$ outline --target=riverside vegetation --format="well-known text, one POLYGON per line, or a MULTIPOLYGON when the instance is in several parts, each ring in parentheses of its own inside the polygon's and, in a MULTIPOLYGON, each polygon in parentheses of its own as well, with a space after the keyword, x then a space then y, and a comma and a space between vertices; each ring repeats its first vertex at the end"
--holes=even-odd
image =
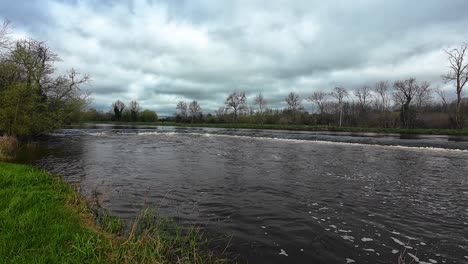
POLYGON ((150 210, 145 210, 130 226, 128 232, 124 232, 124 222, 118 218, 110 215, 98 205, 93 208, 62 179, 54 177, 45 172, 23 165, 0 163, 0 262, 5 263, 228 263, 227 258, 223 258, 221 253, 216 254, 209 250, 209 242, 196 227, 181 229, 173 220, 162 218, 150 210))

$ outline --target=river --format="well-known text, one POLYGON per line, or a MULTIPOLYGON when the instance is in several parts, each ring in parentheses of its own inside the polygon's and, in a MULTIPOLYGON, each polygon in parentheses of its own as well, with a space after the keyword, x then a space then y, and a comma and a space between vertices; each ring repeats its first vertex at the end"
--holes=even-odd
POLYGON ((96 195, 101 205, 120 217, 131 219, 148 207, 157 210, 161 215, 174 218, 182 225, 198 225, 211 237, 232 237, 230 250, 240 262, 257 263, 398 263, 398 256, 404 251, 408 263, 416 257, 415 263, 468 263, 468 136, 427 136, 363 133, 304 132, 262 130, 98 125, 88 126, 59 130, 40 138, 36 150, 22 155, 18 161, 35 165, 60 174, 68 181, 78 185, 85 196, 96 195))

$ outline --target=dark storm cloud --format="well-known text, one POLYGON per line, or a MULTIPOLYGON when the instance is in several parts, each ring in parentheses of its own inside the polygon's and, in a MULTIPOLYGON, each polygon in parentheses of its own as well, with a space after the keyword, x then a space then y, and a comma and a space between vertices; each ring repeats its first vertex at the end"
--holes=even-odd
POLYGON ((440 75, 446 71, 444 49, 467 41, 466 36, 468 2, 463 0, 391 1, 360 0, 356 1, 257 1, 253 0, 225 1, 206 0, 192 1, 185 0, 167 1, 33 1, 25 6, 0 1, 0 16, 11 20, 22 34, 47 41, 62 57, 59 70, 76 67, 92 75, 95 107, 107 107, 115 99, 140 101, 143 106, 171 115, 178 100, 198 100, 206 111, 212 111, 223 105, 225 96, 233 90, 246 91, 252 101, 253 95, 261 91, 273 107, 283 107, 283 100, 288 92, 295 91, 304 98, 317 89, 329 90, 338 85, 353 89, 364 84, 370 85, 381 79, 394 80, 413 76, 421 80, 427 80, 441 86, 440 75))

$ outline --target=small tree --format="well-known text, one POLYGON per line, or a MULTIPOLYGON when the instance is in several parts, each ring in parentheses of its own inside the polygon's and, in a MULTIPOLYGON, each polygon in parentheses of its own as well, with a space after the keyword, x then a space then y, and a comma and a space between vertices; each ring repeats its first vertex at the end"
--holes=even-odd
POLYGON ((319 114, 323 114, 325 111, 325 107, 327 100, 328 94, 322 91, 318 91, 316 92, 315 92, 310 96, 307 99, 308 101, 316 104, 318 108, 319 112, 319 114))
POLYGON ((202 111, 201 107, 198 103, 198 102, 194 100, 190 103, 188 108, 189 108, 191 118, 191 122, 193 123, 195 119, 201 117, 201 111, 202 111))
POLYGON ((465 85, 468 81, 468 60, 466 51, 468 47, 468 44, 463 44, 460 48, 456 48, 451 50, 446 50, 448 57, 449 65, 449 72, 441 78, 446 82, 455 82, 456 93, 457 97, 456 106, 455 121, 458 128, 462 128, 463 122, 461 112, 462 93, 465 85))
POLYGON ((331 96, 337 99, 338 103, 339 111, 339 125, 341 128, 342 124, 343 104, 344 98, 348 97, 348 93, 346 89, 341 87, 335 87, 333 92, 330 93, 331 96))
POLYGON ((136 101, 131 101, 130 104, 129 108, 131 117, 131 121, 138 121, 138 115, 140 111, 140 106, 138 102, 136 101))
POLYGON ((363 86, 359 88, 354 91, 354 95, 356 96, 358 100, 358 104, 361 112, 366 111, 367 108, 370 103, 371 93, 370 87, 366 85, 363 86))
POLYGON ((177 112, 177 116, 181 117, 184 121, 187 119, 188 106, 186 102, 184 101, 179 101, 176 107, 177 112))
POLYGON ((401 106, 400 115, 400 121, 403 127, 408 128, 413 127, 414 117, 414 109, 410 106, 413 100, 416 96, 418 92, 419 88, 415 78, 411 78, 406 80, 399 80, 394 83, 394 87, 395 91, 394 96, 396 103, 401 106))
POLYGON ((388 110, 390 107, 391 98, 390 93, 390 87, 388 81, 379 81, 375 84, 374 91, 376 94, 376 106, 378 110, 379 111, 383 113, 383 122, 382 122, 384 127, 388 127, 389 119, 389 115, 388 110))
POLYGON ((263 93, 259 93, 255 98, 254 100, 256 105, 258 105, 258 113, 260 116, 260 123, 263 124, 264 120, 264 113, 265 109, 267 106, 267 102, 262 94, 263 93))
POLYGON ((287 110, 293 113, 294 113, 302 109, 303 109, 301 102, 301 100, 298 94, 294 92, 290 92, 285 98, 285 102, 287 103, 287 110))
POLYGON ((267 105, 267 101, 265 100, 263 95, 261 94, 263 93, 259 93, 255 98, 255 104, 258 105, 259 113, 262 115, 267 105))
POLYGON ((115 118, 118 121, 120 121, 122 117, 123 111, 125 110, 126 106, 122 101, 118 100, 112 104, 112 108, 114 112, 115 118))
POLYGON ((420 112, 422 112, 424 107, 430 104, 432 100, 432 96, 433 92, 431 88, 430 89, 431 84, 428 82, 423 82, 418 85, 418 88, 415 95, 415 101, 416 109, 420 112))
POLYGON ((237 122, 238 118, 239 112, 245 110, 246 108, 246 97, 245 92, 237 93, 239 92, 232 92, 227 98, 225 102, 227 108, 232 110, 234 114, 235 119, 237 122))
POLYGON ((381 112, 385 112, 388 110, 390 103, 390 94, 389 96, 390 91, 390 87, 388 81, 380 81, 375 84, 374 91, 377 95, 378 101, 379 101, 378 108, 381 112))

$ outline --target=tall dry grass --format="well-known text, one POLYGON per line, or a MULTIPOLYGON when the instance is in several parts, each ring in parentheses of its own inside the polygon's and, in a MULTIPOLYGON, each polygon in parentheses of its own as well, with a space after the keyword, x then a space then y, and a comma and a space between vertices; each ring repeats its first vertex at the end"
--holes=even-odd
POLYGON ((5 136, 0 136, 0 160, 6 160, 11 159, 15 157, 20 147, 20 143, 16 137, 11 136, 7 136, 3 135, 5 136))

